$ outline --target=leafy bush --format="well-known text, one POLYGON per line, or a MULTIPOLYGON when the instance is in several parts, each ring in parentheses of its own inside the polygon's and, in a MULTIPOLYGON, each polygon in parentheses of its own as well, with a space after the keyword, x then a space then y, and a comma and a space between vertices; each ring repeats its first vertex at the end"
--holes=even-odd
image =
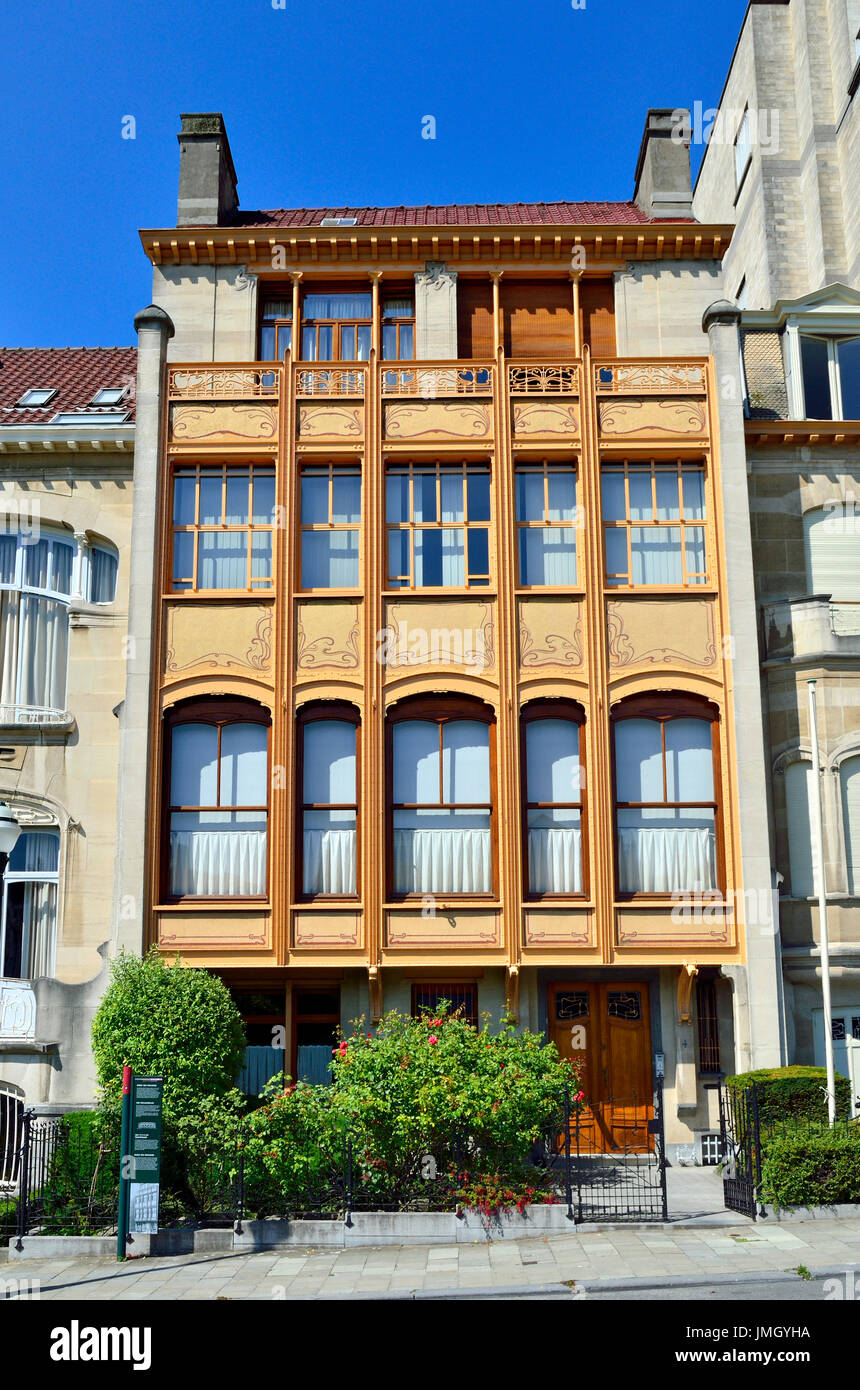
MULTIPOLYGON (((765 1126, 773 1125, 790 1119, 822 1122, 827 1120, 826 1085, 826 1069, 818 1067, 796 1065, 785 1067, 752 1071, 727 1077, 725 1083, 728 1088, 740 1092, 750 1090, 754 1083, 757 1088, 760 1121, 765 1126)), ((851 1097, 849 1079, 836 1074, 836 1117, 843 1120, 850 1115, 851 1097)))
POLYGON ((814 1131, 785 1131, 773 1137, 766 1146, 762 1168, 762 1196, 764 1201, 780 1207, 828 1205, 860 1202, 860 1126, 853 1124, 814 1131))
POLYGON ((479 1031, 442 1005, 436 1015, 415 1019, 390 1011, 374 1033, 366 1032, 363 1018, 356 1021, 354 1033, 334 1049, 330 1087, 296 1086, 275 1096, 247 1119, 246 1168, 249 1192, 260 1183, 273 1184, 287 1205, 309 1190, 331 1195, 343 1166, 344 1146, 349 1135, 357 1185, 364 1200, 383 1203, 428 1192, 427 1155, 434 1155, 433 1180, 443 1183, 450 1164, 452 1189, 470 1187, 475 1173, 483 1169, 501 1182, 500 1161, 518 1166, 522 1191, 529 1150, 561 1116, 566 1087, 580 1099, 578 1066, 560 1059, 554 1044, 544 1044, 540 1035, 516 1032, 509 1020, 493 1035, 486 1024, 479 1031))
POLYGON ((59 1122, 46 1185, 42 1221, 55 1234, 89 1234, 115 1215, 118 1192, 118 1149, 109 1129, 98 1112, 90 1110, 65 1114, 59 1122))

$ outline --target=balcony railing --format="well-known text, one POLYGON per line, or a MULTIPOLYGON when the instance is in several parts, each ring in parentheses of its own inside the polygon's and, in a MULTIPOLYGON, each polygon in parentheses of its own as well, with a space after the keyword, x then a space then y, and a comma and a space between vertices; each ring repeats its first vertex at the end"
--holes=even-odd
POLYGON ((702 362, 662 360, 650 360, 607 361, 593 367, 595 391, 597 395, 676 395, 680 394, 703 395, 707 389, 706 364, 702 362))
POLYGON ((348 362, 344 363, 329 363, 317 365, 298 364, 294 367, 296 396, 300 398, 361 398, 366 394, 367 366, 359 363, 348 362))
POLYGON ((491 363, 474 363, 465 365, 461 363, 424 362, 394 365, 387 364, 380 367, 382 396, 418 397, 431 399, 467 396, 492 397, 494 387, 494 369, 491 363))
POLYGON ((266 366, 247 366, 229 365, 170 368, 168 374, 168 396, 172 400, 218 399, 232 401, 256 400, 261 399, 276 400, 280 392, 281 367, 278 363, 266 366))
POLYGON ((580 389, 580 369, 577 363, 540 364, 508 363, 508 385, 511 396, 551 395, 556 396, 578 396, 580 389))

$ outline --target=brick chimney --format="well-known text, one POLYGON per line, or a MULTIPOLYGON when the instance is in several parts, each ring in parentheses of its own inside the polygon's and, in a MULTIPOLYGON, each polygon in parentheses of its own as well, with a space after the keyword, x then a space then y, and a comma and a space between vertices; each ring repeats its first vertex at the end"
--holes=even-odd
POLYGON ((692 214, 692 190, 690 156, 690 114, 687 109, 650 109, 647 115, 636 168, 633 200, 650 218, 690 218, 692 214))
POLYGON ((180 166, 177 226, 214 226, 222 224, 238 209, 237 180, 222 113, 181 114, 182 127, 178 137, 180 148, 180 166))

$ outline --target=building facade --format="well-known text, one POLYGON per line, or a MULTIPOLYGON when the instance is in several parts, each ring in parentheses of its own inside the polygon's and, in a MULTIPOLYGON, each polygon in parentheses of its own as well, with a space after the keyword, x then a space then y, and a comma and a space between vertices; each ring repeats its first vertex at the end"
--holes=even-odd
POLYGON ((121 791, 116 896, 114 947, 154 944, 227 981, 249 1025, 248 1089, 276 1070, 323 1081, 336 1027, 449 998, 470 1017, 508 1013, 584 1057, 597 1147, 645 1144, 655 1068, 664 1065, 671 1152, 695 1158, 717 1123, 714 1083, 721 1071, 779 1062, 781 1041, 740 384, 734 324, 724 318, 722 261, 732 228, 692 219, 688 145, 672 139, 672 112, 650 112, 630 203, 241 211, 227 135, 220 116, 183 116, 177 227, 141 233, 153 270, 153 304, 139 316, 139 398, 128 687, 121 717, 121 762, 137 772, 121 791), (733 373, 734 397, 717 386, 733 373))
POLYGON ((737 46, 693 199, 699 218, 734 215, 736 227, 724 261, 726 286, 738 307, 736 317, 744 371, 747 465, 762 667, 762 692, 769 771, 772 859, 780 879, 780 917, 788 1056, 792 1061, 825 1063, 818 900, 822 851, 810 829, 810 807, 816 795, 812 777, 808 681, 816 680, 828 931, 831 944, 832 1034, 837 1070, 850 1077, 860 1098, 860 104, 860 4, 852 0, 789 0, 750 4, 737 46))
POLYGON ((9 807, 21 831, 10 857, 3 856, 0 908, 0 1158, 11 1147, 23 1104, 55 1111, 93 1102, 94 1076, 89 1037, 92 1014, 105 983, 105 955, 111 934, 116 812, 118 733, 116 707, 123 701, 131 526, 136 349, 71 349, 0 349, 0 800, 9 807))

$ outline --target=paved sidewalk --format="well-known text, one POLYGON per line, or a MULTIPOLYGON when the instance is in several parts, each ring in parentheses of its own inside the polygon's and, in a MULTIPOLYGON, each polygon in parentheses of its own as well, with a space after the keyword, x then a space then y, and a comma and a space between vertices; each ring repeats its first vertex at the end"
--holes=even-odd
POLYGON ((573 1282, 581 1288, 618 1280, 630 1285, 706 1281, 747 1274, 796 1272, 798 1267, 839 1272, 860 1267, 860 1217, 779 1224, 763 1222, 717 1227, 692 1226, 617 1228, 530 1240, 481 1242, 474 1245, 359 1247, 343 1250, 286 1250, 252 1254, 192 1255, 133 1260, 121 1266, 110 1260, 16 1261, 0 1264, 0 1297, 28 1297, 36 1279, 42 1300, 157 1300, 331 1298, 407 1296, 411 1293, 468 1295, 470 1291, 543 1289, 573 1282))

